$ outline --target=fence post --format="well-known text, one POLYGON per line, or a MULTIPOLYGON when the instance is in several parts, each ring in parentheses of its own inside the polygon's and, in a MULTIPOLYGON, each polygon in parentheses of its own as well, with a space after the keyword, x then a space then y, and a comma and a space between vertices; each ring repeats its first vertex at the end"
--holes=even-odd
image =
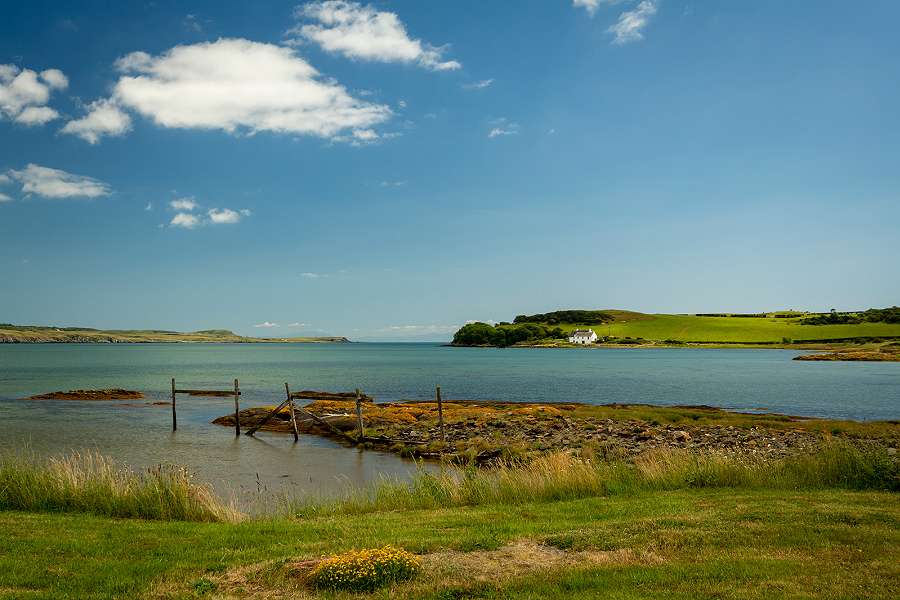
POLYGON ((235 432, 236 436, 240 436, 240 419, 239 398, 240 392, 238 379, 234 379, 234 391, 235 413, 235 432))
POLYGON ((361 402, 361 394, 360 389, 356 388, 356 410, 358 433, 358 441, 361 442, 364 440, 362 411, 361 402))
POLYGON ((440 432, 440 436, 441 442, 445 442, 445 434, 442 407, 441 387, 437 385, 436 390, 436 398, 438 409, 439 426, 440 432))
POLYGON ((288 384, 289 383, 285 382, 285 386, 287 402, 289 407, 290 416, 294 435, 295 443, 299 442, 299 433, 295 413, 294 405, 289 388, 288 384))
POLYGON ((177 431, 176 401, 176 387, 175 378, 171 378, 171 393, 172 415, 172 430, 173 432, 177 431))

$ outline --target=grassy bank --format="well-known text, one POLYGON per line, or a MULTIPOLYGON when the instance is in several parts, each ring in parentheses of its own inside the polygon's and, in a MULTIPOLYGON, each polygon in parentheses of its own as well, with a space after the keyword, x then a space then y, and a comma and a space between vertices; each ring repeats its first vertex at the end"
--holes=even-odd
POLYGON ((40 461, 20 455, 8 455, 0 458, 0 510, 17 510, 63 512, 78 512, 115 517, 133 517, 162 520, 216 521, 238 520, 238 513, 217 499, 207 487, 196 482, 185 469, 177 467, 158 467, 139 474, 96 453, 77 453, 67 457, 40 461))
MULTIPOLYGON (((401 547, 419 555, 423 571, 419 578, 360 597, 395 598, 778 598, 895 598, 900 566, 900 505, 896 491, 900 486, 896 459, 880 451, 835 445, 813 455, 762 463, 676 452, 649 456, 633 465, 586 461, 559 454, 522 466, 505 466, 490 470, 463 469, 436 476, 421 475, 409 484, 386 484, 336 502, 304 505, 296 515, 218 522, 117 519, 61 510, 97 512, 88 505, 31 504, 32 512, 0 510, 0 598, 158 598, 223 597, 348 598, 361 596, 310 589, 301 575, 315 558, 355 548, 401 547)), ((90 488, 97 495, 119 495, 120 487, 90 488)), ((0 490, 10 482, 9 471, 1 471, 0 490)), ((25 486, 33 498, 40 490, 25 486)))
MULTIPOLYGON (((293 565, 302 560, 359 547, 401 546, 422 555, 424 572, 417 580, 361 597, 427 599, 470 598, 665 598, 669 599, 724 598, 896 598, 900 567, 900 504, 893 493, 826 490, 796 491, 702 489, 643 493, 633 496, 461 508, 386 512, 349 516, 324 516, 295 520, 252 521, 239 524, 176 523, 110 519, 93 516, 0 512, 0 598, 319 598, 293 575, 293 565)), ((321 594, 330 599, 359 597, 343 594, 321 594)))

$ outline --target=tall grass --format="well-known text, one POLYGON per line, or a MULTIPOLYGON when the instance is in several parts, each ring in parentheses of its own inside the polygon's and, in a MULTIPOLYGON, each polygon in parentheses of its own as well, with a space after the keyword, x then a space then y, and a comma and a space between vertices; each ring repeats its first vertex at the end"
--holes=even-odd
POLYGON ((419 471, 410 482, 385 479, 367 488, 349 490, 340 498, 328 500, 307 499, 287 503, 287 510, 296 515, 347 514, 389 510, 418 509, 490 504, 516 504, 689 488, 808 489, 839 488, 850 489, 900 491, 900 461, 890 456, 884 448, 866 448, 845 444, 831 444, 820 447, 815 453, 776 460, 768 460, 708 453, 702 454, 676 450, 663 450, 644 454, 632 463, 603 461, 581 458, 562 452, 541 457, 526 464, 504 463, 490 469, 448 468, 437 474, 419 471))
POLYGON ((139 474, 95 452, 88 452, 42 461, 30 460, 20 455, 0 456, 0 509, 13 510, 79 512, 116 517, 127 517, 160 520, 211 521, 236 521, 240 514, 234 509, 221 503, 208 487, 194 482, 191 475, 186 469, 178 467, 158 467, 139 474))

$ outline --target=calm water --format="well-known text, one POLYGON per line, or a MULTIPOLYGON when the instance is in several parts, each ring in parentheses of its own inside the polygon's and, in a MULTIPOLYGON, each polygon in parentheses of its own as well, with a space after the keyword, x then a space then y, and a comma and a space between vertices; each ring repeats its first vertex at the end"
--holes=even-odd
POLYGON ((801 415, 868 420, 900 418, 900 363, 821 363, 792 361, 793 351, 741 349, 485 349, 449 348, 437 344, 231 345, 7 345, 0 345, 0 450, 28 446, 37 454, 59 454, 75 449, 94 448, 139 468, 167 462, 187 465, 220 490, 251 497, 258 489, 328 493, 349 483, 365 483, 383 474, 403 476, 415 468, 413 464, 386 453, 352 451, 327 440, 305 435, 296 446, 289 436, 267 433, 235 439, 232 430, 208 424, 214 418, 231 411, 232 399, 179 398, 179 432, 171 434, 169 408, 149 405, 153 400, 166 400, 171 376, 185 387, 229 389, 234 378, 240 378, 243 407, 280 402, 285 380, 295 389, 351 390, 357 386, 381 400, 433 398, 434 385, 441 385, 445 398, 534 401, 639 402, 654 404, 705 404, 738 410, 762 410, 801 415), (116 387, 139 390, 146 393, 148 402, 23 402, 22 397, 55 390, 116 387))

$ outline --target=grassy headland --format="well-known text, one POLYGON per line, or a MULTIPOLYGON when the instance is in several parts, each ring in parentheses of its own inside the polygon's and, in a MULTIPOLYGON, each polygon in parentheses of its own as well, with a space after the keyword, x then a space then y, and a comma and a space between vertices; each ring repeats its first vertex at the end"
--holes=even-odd
POLYGON ((494 326, 478 323, 466 325, 453 337, 456 345, 484 345, 495 346, 566 345, 565 338, 572 330, 592 328, 600 338, 599 343, 607 345, 700 345, 780 347, 827 347, 883 340, 900 339, 900 309, 891 309, 863 311, 855 313, 805 313, 785 311, 747 315, 743 314, 692 315, 650 314, 621 310, 579 311, 561 311, 539 315, 520 315, 511 323, 501 323, 494 326))
POLYGON ((882 452, 837 445, 816 453, 769 462, 748 463, 734 458, 667 452, 648 455, 633 463, 593 462, 559 454, 521 465, 507 465, 488 470, 458 469, 435 475, 421 474, 409 483, 385 482, 335 501, 288 504, 279 514, 222 522, 142 520, 84 514, 79 507, 40 506, 21 513, 4 502, 0 522, 0 597, 17 598, 220 598, 598 598, 895 598, 900 578, 900 517, 898 460, 882 452), (423 572, 418 578, 365 595, 316 591, 305 576, 325 554, 389 544, 419 554, 423 572))
POLYGON ((6 324, 0 324, 0 343, 225 343, 264 343, 268 342, 311 343, 348 342, 346 337, 314 337, 264 338, 240 336, 228 330, 206 330, 186 333, 162 330, 100 330, 88 328, 72 327, 24 326, 6 324))

